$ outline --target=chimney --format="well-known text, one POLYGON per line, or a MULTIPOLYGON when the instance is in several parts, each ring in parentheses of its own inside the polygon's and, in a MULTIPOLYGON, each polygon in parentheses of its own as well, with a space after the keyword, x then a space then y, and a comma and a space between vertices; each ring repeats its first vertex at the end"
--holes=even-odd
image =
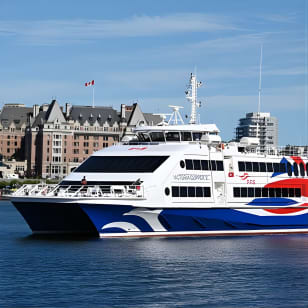
POLYGON ((65 105, 65 114, 66 118, 68 118, 70 113, 71 107, 72 107, 71 104, 67 103, 65 105))
POLYGON ((126 105, 125 104, 121 104, 121 119, 125 119, 125 117, 126 105))
POLYGON ((36 118, 39 113, 40 106, 36 104, 34 105, 33 106, 33 118, 36 118))

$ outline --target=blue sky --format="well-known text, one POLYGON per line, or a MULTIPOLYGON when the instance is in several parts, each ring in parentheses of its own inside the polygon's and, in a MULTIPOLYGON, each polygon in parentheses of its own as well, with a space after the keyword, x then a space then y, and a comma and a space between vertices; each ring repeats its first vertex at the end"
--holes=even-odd
POLYGON ((144 112, 169 113, 168 104, 184 106, 183 114, 189 114, 190 108, 184 93, 191 72, 197 71, 198 77, 206 85, 198 90, 199 99, 204 103, 199 111, 202 123, 217 123, 224 141, 233 138, 238 119, 244 116, 246 112, 257 111, 258 96, 260 47, 263 43, 263 61, 261 110, 279 118, 279 144, 308 144, 307 121, 307 18, 308 0, 279 1, 225 0, 212 1, 206 0, 183 1, 165 0, 148 1, 128 0, 54 1, 44 0, 30 1, 1 0, 0 5, 0 103, 23 103, 27 105, 49 103, 55 96, 60 104, 70 103, 91 106, 92 90, 83 86, 86 81, 95 80, 95 104, 110 106, 118 109, 121 103, 129 105, 137 101, 144 112))

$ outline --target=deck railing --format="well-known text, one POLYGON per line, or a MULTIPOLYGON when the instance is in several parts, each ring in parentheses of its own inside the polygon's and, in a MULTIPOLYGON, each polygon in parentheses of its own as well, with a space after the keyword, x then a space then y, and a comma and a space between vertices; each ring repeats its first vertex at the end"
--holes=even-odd
POLYGON ((21 188, 14 192, 12 196, 16 196, 20 197, 24 196, 35 197, 47 197, 80 198, 80 197, 87 198, 96 198, 121 199, 126 198, 131 199, 140 198, 144 198, 144 187, 140 185, 101 185, 62 185, 40 184, 24 184, 21 188))

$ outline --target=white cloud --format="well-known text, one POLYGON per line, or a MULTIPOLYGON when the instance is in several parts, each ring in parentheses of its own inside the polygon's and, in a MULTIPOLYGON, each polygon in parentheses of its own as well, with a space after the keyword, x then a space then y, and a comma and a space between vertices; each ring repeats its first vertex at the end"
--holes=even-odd
POLYGON ((162 16, 135 16, 130 18, 118 20, 99 20, 95 19, 87 20, 82 19, 76 20, 50 20, 28 21, 0 21, 0 35, 12 36, 20 41, 32 44, 46 44, 73 43, 88 41, 105 38, 124 37, 156 36, 180 33, 197 32, 207 32, 238 29, 237 27, 225 17, 198 13, 188 13, 184 14, 177 14, 162 16))

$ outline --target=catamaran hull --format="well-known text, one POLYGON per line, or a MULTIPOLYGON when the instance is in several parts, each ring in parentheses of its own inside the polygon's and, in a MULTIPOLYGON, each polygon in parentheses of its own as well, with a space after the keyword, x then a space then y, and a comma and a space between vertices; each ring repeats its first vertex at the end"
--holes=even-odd
POLYGON ((265 234, 304 233, 308 233, 308 209, 304 208, 298 209, 291 208, 277 209, 260 208, 246 209, 241 208, 235 209, 226 208, 184 209, 156 209, 138 208, 127 205, 88 205, 84 204, 80 206, 89 217, 99 233, 100 237, 142 237, 165 236, 215 236, 265 234))
POLYGON ((46 202, 36 202, 32 200, 25 201, 11 200, 13 204, 26 221, 33 233, 38 234, 80 234, 97 236, 98 234, 96 229, 89 218, 80 207, 78 204, 70 203, 46 202))

